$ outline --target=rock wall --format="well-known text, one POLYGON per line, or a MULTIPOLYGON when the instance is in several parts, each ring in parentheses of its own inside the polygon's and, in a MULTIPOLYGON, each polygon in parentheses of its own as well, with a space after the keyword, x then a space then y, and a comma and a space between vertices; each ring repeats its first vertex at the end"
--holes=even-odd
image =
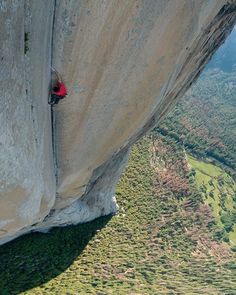
POLYGON ((45 230, 53 226, 84 222, 118 210, 114 195, 115 186, 125 165, 130 146, 140 137, 158 122, 198 76, 203 67, 217 48, 224 40, 234 25, 236 17, 236 2, 223 0, 125 0, 87 1, 83 0, 37 1, 8 0, 0 2, 1 24, 1 81, 2 85, 1 104, 1 121, 2 125, 0 141, 1 184, 0 207, 0 243, 4 243, 16 236, 31 230, 45 230), (68 97, 53 108, 53 122, 51 130, 51 114, 47 103, 51 63, 62 75, 69 90, 68 97), (51 148, 53 137, 54 154, 51 148), (54 171, 53 153, 56 167, 54 171))
POLYGON ((1 104, 0 109, 0 224, 0 241, 5 241, 5 237, 14 235, 23 228, 27 228, 32 224, 42 221, 49 212, 55 201, 55 177, 53 161, 51 134, 51 114, 47 101, 50 76, 51 50, 52 27, 53 1, 18 1, 9 0, 0 2, 0 64, 0 87, 1 91, 0 100, 1 104))

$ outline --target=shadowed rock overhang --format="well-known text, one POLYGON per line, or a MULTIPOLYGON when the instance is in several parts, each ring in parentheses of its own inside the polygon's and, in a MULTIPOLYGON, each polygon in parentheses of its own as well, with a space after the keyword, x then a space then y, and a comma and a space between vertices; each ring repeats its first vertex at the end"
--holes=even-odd
POLYGON ((24 233, 34 230, 46 230, 53 226, 63 226, 91 220, 99 216, 115 212, 117 208, 114 192, 116 184, 125 165, 130 148, 134 142, 159 122, 196 79, 205 65, 233 28, 236 18, 236 2, 223 0, 178 0, 168 1, 164 0, 78 1, 74 0, 66 1, 5 1, 0 4, 1 28, 1 91, 0 176, 0 243, 4 243, 24 233), (68 96, 51 110, 48 101, 52 65, 61 73, 69 91, 68 96))

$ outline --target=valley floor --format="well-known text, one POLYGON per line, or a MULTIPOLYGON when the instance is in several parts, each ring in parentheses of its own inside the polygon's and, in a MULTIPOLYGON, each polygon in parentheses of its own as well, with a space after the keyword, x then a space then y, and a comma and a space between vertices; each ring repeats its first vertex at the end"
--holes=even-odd
MULTIPOLYGON (((208 205, 204 204, 201 194, 195 186, 195 180, 194 171, 190 170, 184 154, 174 145, 162 138, 149 137, 144 139, 134 146, 127 168, 117 188, 117 197, 120 208, 119 214, 113 217, 103 217, 89 223, 72 227, 53 229, 50 234, 33 234, 22 237, 0 248, 0 294, 95 294, 99 295, 112 294, 214 294, 235 294, 236 286, 236 258, 228 243, 213 238, 219 229, 208 205)), ((191 165, 195 166, 196 177, 200 176, 197 165, 193 164, 194 159, 190 158, 191 165)))
POLYGON ((208 204, 211 208, 216 221, 219 227, 223 229, 228 226, 228 237, 227 242, 230 242, 231 245, 236 245, 236 184, 232 178, 225 171, 213 164, 201 161, 189 155, 188 156, 188 161, 192 168, 195 169, 196 173, 195 177, 197 185, 202 192, 205 203, 208 204))

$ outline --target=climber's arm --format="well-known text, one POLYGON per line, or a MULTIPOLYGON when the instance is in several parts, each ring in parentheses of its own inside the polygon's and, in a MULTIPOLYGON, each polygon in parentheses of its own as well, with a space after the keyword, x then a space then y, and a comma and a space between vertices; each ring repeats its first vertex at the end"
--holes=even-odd
POLYGON ((54 72, 57 78, 57 81, 61 83, 62 81, 60 74, 54 69, 52 67, 52 69, 54 72))

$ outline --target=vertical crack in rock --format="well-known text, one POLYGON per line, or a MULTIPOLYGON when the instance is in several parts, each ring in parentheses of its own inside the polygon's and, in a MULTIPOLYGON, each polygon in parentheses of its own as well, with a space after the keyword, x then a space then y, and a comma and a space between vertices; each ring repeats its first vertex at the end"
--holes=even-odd
MULTIPOLYGON (((53 157, 55 174, 56 184, 57 186, 57 162, 55 142, 55 121, 54 114, 53 105, 51 105, 51 123, 52 141, 52 145, 53 157)), ((53 48, 54 40, 53 35, 54 37, 55 24, 55 20, 56 8, 57 0, 53 0, 53 12, 52 20, 51 45, 51 58, 50 65, 51 63, 50 73, 52 73, 53 64, 53 48)), ((50 87, 52 87, 52 76, 50 76, 50 87)), ((52 97, 48 98, 51 99, 51 98, 52 97)), ((51 89, 50 90, 51 92, 51 89)))
MULTIPOLYGON (((205 65, 215 51, 222 43, 230 32, 235 22, 235 3, 231 2, 222 7, 211 22, 194 38, 187 51, 183 51, 178 58, 179 66, 172 71, 172 75, 166 83, 160 102, 152 112, 144 125, 134 134, 129 136, 131 138, 101 165, 95 168, 90 179, 85 186, 77 185, 75 183, 73 189, 68 189, 67 197, 61 198, 60 192, 56 200, 61 205, 53 207, 55 210, 46 218, 45 223, 42 227, 45 228, 56 225, 64 225, 68 224, 88 221, 98 216, 114 211, 115 206, 109 206, 117 203, 113 198, 115 186, 125 163, 126 156, 131 145, 142 136, 163 118, 166 113, 176 101, 190 86, 195 81, 205 65), (84 193, 76 198, 76 192, 83 191, 83 187, 85 189, 84 193), (106 210, 101 209, 107 206, 106 210), (117 174, 113 173, 117 169, 117 174)), ((57 21, 62 21, 64 16, 69 20, 70 10, 65 8, 61 5, 58 11, 57 21), (60 20, 60 13, 63 17, 60 20)), ((62 103, 58 108, 57 117, 64 121, 63 113, 69 105, 65 103, 64 110, 62 103)), ((62 27, 62 31, 58 30, 56 38, 65 32, 68 34, 68 29, 64 23, 62 27)), ((64 125, 60 123, 60 133, 65 135, 65 130, 62 129, 64 125)), ((57 144, 60 145, 62 139, 57 139, 57 144)), ((66 42, 66 35, 63 34, 64 42, 66 42)), ((77 99, 80 100, 82 96, 78 95, 77 99)), ((69 38, 68 43, 73 43, 69 38)), ((92 96, 96 96, 95 90, 92 96)), ((87 110, 82 116, 86 116, 87 110)), ((86 124, 80 121, 78 117, 80 124, 86 124)), ((73 7, 73 2, 71 2, 71 7, 73 7)), ((80 47, 75 49, 80 51, 80 47)), ((61 158, 58 158, 59 162, 61 162, 61 158)), ((72 53, 67 52, 68 56, 72 53)), ((82 141, 78 144, 84 144, 82 141)), ((84 29, 81 27, 80 32, 84 29)), ((55 42, 59 42, 58 38, 55 42)), ((70 21, 68 25, 70 28, 70 21)))
POLYGON ((1 55, 0 78, 1 94, 0 123, 2 127, 0 131, 0 164, 1 168, 0 175, 0 245, 32 229, 34 224, 42 222, 45 216, 49 213, 55 202, 55 178, 53 165, 50 109, 48 105, 48 99, 51 45, 52 9, 52 0, 46 1, 16 0, 18 1, 0 1, 0 17, 1 21, 0 50, 1 55))
POLYGON ((194 1, 185 0, 159 1, 152 0, 148 1, 125 0, 89 1, 66 0, 34 1, 0 1, 0 14, 2 21, 0 40, 1 57, 0 78, 3 94, 1 98, 2 112, 0 118, 2 129, 0 133, 0 178, 3 184, 0 188, 0 233, 1 237, 0 244, 32 230, 45 230, 53 226, 72 224, 88 221, 102 215, 114 212, 117 208, 114 192, 116 184, 125 165, 129 149, 133 143, 160 121, 175 102, 190 86, 197 78, 204 66, 232 29, 236 19, 236 2, 224 0, 194 1), (53 109, 49 109, 47 100, 51 77, 50 70, 51 63, 61 73, 69 89, 69 96, 53 109), (57 198, 54 190, 57 182, 57 198))
POLYGON ((129 149, 126 148, 114 155, 105 163, 94 171, 91 181, 87 187, 84 195, 69 206, 63 209, 56 210, 52 210, 49 215, 45 218, 44 222, 35 226, 34 230, 46 232, 53 226, 65 226, 73 224, 81 223, 90 221, 98 217, 116 213, 118 209, 118 207, 115 196, 115 187, 127 162, 129 153, 129 149))

